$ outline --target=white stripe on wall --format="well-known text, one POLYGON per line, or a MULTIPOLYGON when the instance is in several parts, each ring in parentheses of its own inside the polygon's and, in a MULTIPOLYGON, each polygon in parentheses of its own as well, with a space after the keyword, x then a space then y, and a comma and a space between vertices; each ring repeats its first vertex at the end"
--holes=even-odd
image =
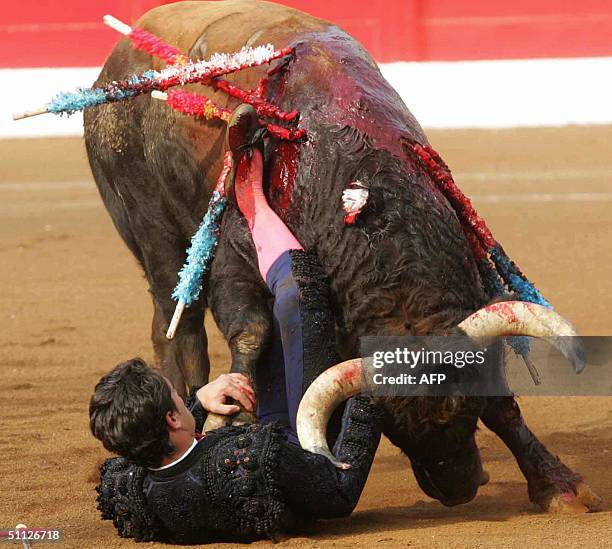
MULTIPOLYGON (((415 116, 425 128, 494 128, 532 126, 557 126, 571 124, 593 124, 612 123, 612 57, 594 58, 442 62, 413 63, 409 62, 381 64, 382 73, 398 91, 415 116)), ((79 114, 68 117, 43 115, 27 120, 11 121, 11 113, 45 105, 55 93, 91 85, 99 72, 98 68, 66 68, 60 69, 0 69, 0 88, 3 92, 0 104, 0 138, 82 135, 82 118, 79 114)))
POLYGON ((382 73, 398 91, 417 119, 424 127, 447 128, 475 128, 531 126, 555 126, 573 124, 612 123, 612 57, 600 58, 556 59, 414 63, 394 63, 381 66, 382 73))

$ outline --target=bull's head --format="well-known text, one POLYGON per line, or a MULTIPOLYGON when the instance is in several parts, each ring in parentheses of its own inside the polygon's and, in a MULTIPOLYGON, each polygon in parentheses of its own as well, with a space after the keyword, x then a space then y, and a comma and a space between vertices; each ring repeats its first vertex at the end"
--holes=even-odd
MULTIPOLYGON (((387 418, 386 433, 394 443, 400 446, 410 457, 415 475, 420 486, 429 495, 448 506, 471 501, 480 485, 488 481, 488 475, 483 471, 475 437, 476 424, 482 403, 478 398, 446 399, 448 416, 445 421, 427 424, 414 419, 406 424, 406 415, 427 413, 408 399, 396 399, 391 417, 387 418), (411 410, 404 415, 398 408, 404 405, 411 410)), ((547 308, 529 303, 515 301, 498 303, 486 307, 474 313, 459 324, 457 328, 471 338, 476 346, 490 345, 492 337, 521 335, 544 338, 555 346, 573 365, 577 373, 583 369, 584 361, 578 335, 572 326, 557 313, 547 308)), ((352 359, 329 369, 314 382, 305 395, 300 406, 297 422, 298 433, 302 446, 310 451, 324 455, 341 467, 329 450, 326 439, 327 422, 336 406, 346 399, 362 391, 368 375, 363 359, 352 359)), ((420 399, 420 405, 426 408, 431 398, 420 399)), ((500 356, 493 360, 502 360, 501 346, 497 345, 500 356)), ((442 399, 438 399, 437 406, 439 415, 442 399)))
MULTIPOLYGON (((509 335, 528 335, 553 338, 562 347, 573 339, 558 336, 574 334, 568 323, 552 311, 527 303, 502 303, 488 306, 492 299, 485 290, 477 262, 456 212, 433 179, 407 146, 403 152, 395 145, 385 146, 379 138, 375 144, 362 132, 353 127, 318 123, 318 111, 309 115, 304 108, 305 118, 310 121, 308 142, 301 151, 299 170, 292 193, 292 208, 284 218, 306 248, 314 247, 330 278, 335 311, 338 323, 338 349, 343 357, 359 356, 359 338, 366 336, 439 335, 462 332, 474 338, 474 345, 482 345, 482 338, 509 335), (346 226, 342 206, 342 192, 355 180, 368 190, 368 201, 353 225, 346 226)), ((475 440, 476 425, 488 399, 473 397, 399 397, 379 400, 384 412, 384 434, 410 457, 417 481, 426 493, 448 505, 464 502, 473 498, 479 485, 486 481, 475 440)), ((329 397, 316 403, 314 413, 321 414, 349 393, 338 396, 329 397)), ((324 421, 308 447, 324 448, 324 421)), ((561 348, 579 370, 582 364, 577 349, 561 348)), ((346 368, 331 372, 346 389, 346 368)), ((497 361, 503 364, 503 348, 499 345, 497 361)), ((420 140, 425 139, 415 127, 409 129, 420 140)))

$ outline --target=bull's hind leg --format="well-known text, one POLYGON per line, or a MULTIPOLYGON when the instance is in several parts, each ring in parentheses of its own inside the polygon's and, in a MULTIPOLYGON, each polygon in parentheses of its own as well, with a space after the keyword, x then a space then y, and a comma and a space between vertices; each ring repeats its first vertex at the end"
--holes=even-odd
POLYGON ((529 429, 524 421, 517 403, 513 397, 490 397, 481 418, 485 425, 499 436, 512 452, 527 481, 530 500, 548 512, 586 512, 599 510, 601 499, 581 479, 580 475, 572 471, 555 456, 553 456, 529 429))
POLYGON ((171 296, 178 279, 177 274, 184 261, 186 242, 169 234, 165 230, 148 223, 146 229, 139 234, 139 241, 143 243, 143 264, 154 306, 151 337, 155 353, 156 364, 171 381, 179 394, 185 398, 190 387, 203 385, 208 382, 210 366, 207 351, 207 338, 204 326, 205 303, 202 297, 185 309, 175 335, 171 341, 165 337, 176 305, 171 296))
POLYGON ((177 274, 183 264, 188 241, 178 234, 173 232, 173 227, 168 224, 161 225, 162 215, 155 217, 134 207, 128 208, 123 205, 114 209, 108 206, 109 201, 105 200, 119 232, 138 259, 145 272, 154 306, 154 314, 152 324, 152 340, 156 358, 156 364, 173 383, 179 395, 185 397, 190 386, 207 384, 209 373, 209 362, 207 354, 207 338, 203 323, 205 304, 201 298, 186 309, 173 339, 169 340, 165 336, 176 305, 171 296, 178 279, 177 274), (125 218, 125 226, 119 224, 125 218))
MULTIPOLYGON (((269 337, 271 326, 271 296, 258 271, 253 245, 245 222, 233 207, 228 207, 224 216, 219 243, 211 270, 208 286, 208 296, 210 307, 218 326, 228 343, 231 354, 231 372, 241 373, 254 381, 256 364, 262 355, 269 337)), ((232 423, 254 422, 256 417, 244 411, 231 419, 232 423)), ((215 428, 209 421, 206 429, 215 428)), ((221 416, 218 421, 225 420, 221 416)))
POLYGON ((187 212, 204 210, 207 198, 201 191, 202 174, 192 157, 174 117, 166 118, 156 111, 150 115, 155 132, 155 139, 144 140, 143 135, 151 133, 139 127, 142 102, 108 105, 85 112, 86 143, 89 160, 100 194, 117 230, 144 270, 153 300, 154 310, 152 338, 158 365, 173 382, 180 395, 186 396, 186 386, 205 384, 208 380, 209 364, 206 351, 207 343, 203 322, 205 304, 200 301, 186 310, 173 341, 166 340, 165 334, 175 307, 171 294, 177 281, 177 273, 184 262, 188 239, 199 220, 190 218, 187 212))
POLYGON ((152 324, 152 340, 156 358, 156 362, 166 377, 171 380, 179 395, 185 397, 190 387, 203 385, 208 382, 210 366, 207 351, 207 337, 203 322, 205 307, 200 301, 185 310, 175 336, 171 341, 166 338, 166 334, 172 314, 175 303, 165 296, 158 298, 154 295, 153 299, 154 313, 152 324))

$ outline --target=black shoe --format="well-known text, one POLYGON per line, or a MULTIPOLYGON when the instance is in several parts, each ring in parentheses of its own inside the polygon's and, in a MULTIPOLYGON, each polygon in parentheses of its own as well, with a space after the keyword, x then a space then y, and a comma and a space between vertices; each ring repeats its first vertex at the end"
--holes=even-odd
POLYGON ((263 139, 267 133, 266 128, 260 125, 256 111, 250 104, 241 104, 234 111, 228 125, 226 137, 226 143, 232 154, 232 165, 231 170, 225 182, 225 193, 227 197, 235 203, 236 202, 234 186, 237 167, 242 156, 246 154, 252 156, 252 150, 256 147, 260 150, 263 156, 263 139))

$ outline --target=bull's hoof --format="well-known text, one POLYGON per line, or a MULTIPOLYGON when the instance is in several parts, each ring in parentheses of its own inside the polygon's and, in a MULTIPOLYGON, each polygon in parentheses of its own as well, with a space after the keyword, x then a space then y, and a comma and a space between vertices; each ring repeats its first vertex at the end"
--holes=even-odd
POLYGON ((243 410, 233 416, 229 416, 212 413, 208 414, 203 430, 205 433, 216 429, 230 425, 238 426, 251 424, 258 422, 257 417, 252 413, 243 410))
POLYGON ((256 415, 250 412, 244 411, 246 410, 242 410, 235 415, 231 417, 231 424, 238 426, 242 425, 246 425, 259 422, 256 415))
POLYGON ((203 432, 208 432, 220 428, 224 427, 230 424, 230 417, 228 416, 213 413, 209 413, 203 427, 203 432))
POLYGON ((566 492, 554 495, 547 504, 541 505, 546 512, 557 514, 575 514, 600 511, 602 504, 602 498, 593 492, 589 486, 582 482, 576 486, 576 493, 572 492, 566 492))

